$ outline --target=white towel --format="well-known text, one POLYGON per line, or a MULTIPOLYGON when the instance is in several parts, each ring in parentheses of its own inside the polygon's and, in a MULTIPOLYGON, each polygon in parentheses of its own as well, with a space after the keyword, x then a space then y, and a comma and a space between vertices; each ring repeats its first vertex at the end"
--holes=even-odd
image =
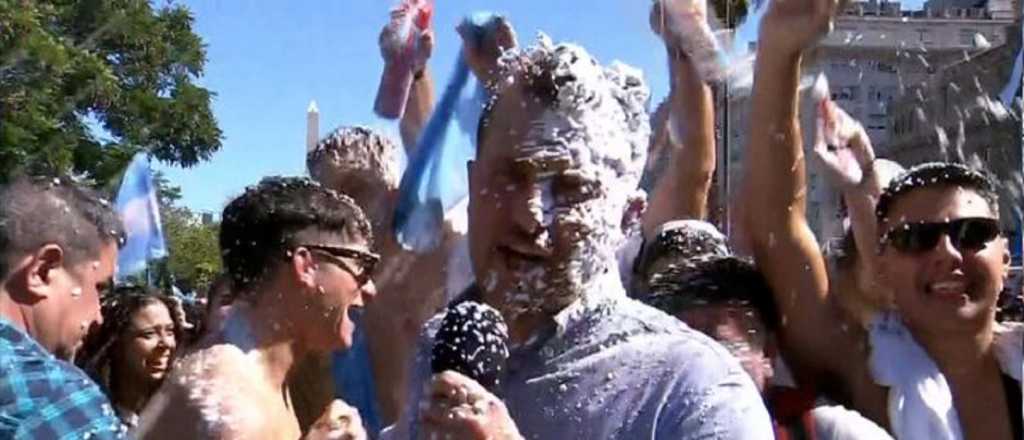
MULTIPOLYGON (((869 327, 871 349, 870 366, 875 383, 889 388, 888 413, 892 430, 897 439, 961 440, 963 436, 949 386, 944 377, 926 351, 916 342, 896 312, 886 312, 877 316, 869 327)), ((1024 324, 997 325, 994 337, 994 350, 1003 372, 1020 382, 1024 365, 1024 324)))

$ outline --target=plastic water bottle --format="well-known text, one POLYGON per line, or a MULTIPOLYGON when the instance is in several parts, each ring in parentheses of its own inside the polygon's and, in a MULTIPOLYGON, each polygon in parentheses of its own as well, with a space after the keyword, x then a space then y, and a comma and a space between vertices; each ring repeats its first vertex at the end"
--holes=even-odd
POLYGON ((392 11, 392 19, 388 26, 393 30, 390 34, 391 38, 381 41, 381 46, 396 51, 399 55, 396 59, 386 60, 376 99, 374 110, 382 118, 397 119, 403 115, 412 84, 414 74, 413 69, 414 58, 419 40, 419 36, 429 27, 433 10, 432 2, 428 0, 404 0, 392 11))

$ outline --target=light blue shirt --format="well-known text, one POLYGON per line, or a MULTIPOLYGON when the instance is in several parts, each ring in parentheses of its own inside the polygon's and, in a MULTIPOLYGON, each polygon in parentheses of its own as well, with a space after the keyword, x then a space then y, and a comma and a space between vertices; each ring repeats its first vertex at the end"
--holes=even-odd
MULTIPOLYGON (((521 434, 528 439, 773 439, 773 432, 768 413, 756 388, 737 360, 716 342, 662 312, 626 297, 616 271, 611 271, 598 280, 588 294, 556 315, 553 323, 529 343, 512 349, 501 388, 496 394, 503 399, 521 434)), ((419 403, 429 376, 429 350, 441 318, 440 314, 428 322, 415 362, 406 409, 398 423, 386 438, 393 439, 413 438, 419 403)))

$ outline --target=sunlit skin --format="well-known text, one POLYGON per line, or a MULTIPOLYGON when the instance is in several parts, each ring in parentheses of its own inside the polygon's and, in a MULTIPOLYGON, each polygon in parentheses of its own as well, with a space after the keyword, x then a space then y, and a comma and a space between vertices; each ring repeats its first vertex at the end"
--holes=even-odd
MULTIPOLYGON (((839 2, 832 0, 798 0, 771 3, 761 22, 752 101, 750 138, 764 141, 749 144, 748 165, 744 200, 750 204, 744 224, 750 234, 756 262, 775 294, 782 321, 781 335, 794 366, 827 387, 834 398, 847 403, 864 415, 892 431, 887 388, 877 385, 870 370, 867 332, 858 326, 838 326, 830 308, 828 275, 819 249, 805 217, 807 186, 801 128, 797 108, 802 55, 830 29, 839 2)), ((981 250, 967 253, 953 247, 945 235, 934 249, 915 255, 898 255, 887 249, 877 259, 878 282, 892 289, 896 305, 918 343, 923 346, 949 384, 963 436, 969 439, 1007 439, 1012 436, 999 367, 992 353, 994 304, 1009 262, 1005 239, 994 240, 981 250)), ((970 215, 994 216, 978 193, 954 188, 918 188, 898 196, 878 234, 902 221, 952 219, 970 215)))
MULTIPOLYGON (((360 286, 356 279, 362 267, 357 261, 298 246, 290 252, 287 260, 272 268, 265 281, 251 287, 259 292, 241 292, 223 326, 177 364, 175 372, 200 371, 195 375, 174 373, 143 414, 140 435, 146 438, 177 438, 181 424, 198 425, 199 430, 223 438, 299 438, 301 434, 285 383, 286 377, 296 361, 308 353, 321 353, 351 347, 354 325, 349 316, 350 309, 361 307, 377 294, 372 281, 360 286)), ((297 233, 296 242, 368 250, 365 240, 312 230, 297 233)))
POLYGON ((120 411, 130 414, 139 414, 145 405, 170 371, 177 345, 175 323, 166 305, 159 300, 154 299, 132 313, 131 321, 119 337, 113 350, 112 363, 112 401, 120 411))
POLYGON ((27 255, 12 260, 11 271, 3 282, 4 299, 0 306, 0 311, 6 319, 24 330, 45 348, 60 359, 71 360, 80 347, 89 328, 102 322, 99 301, 100 292, 109 286, 115 270, 118 249, 116 243, 110 242, 101 247, 99 252, 92 258, 86 258, 70 265, 65 251, 55 244, 48 244, 27 255))
POLYGON ((164 378, 169 370, 177 344, 175 336, 175 324, 167 307, 161 301, 152 302, 133 313, 130 324, 120 338, 116 357, 117 369, 127 383, 146 385, 158 382, 164 378))
MULTIPOLYGON (((999 238, 989 243, 978 252, 962 251, 953 246, 948 236, 944 236, 937 247, 922 254, 906 254, 886 247, 880 256, 877 271, 883 282, 895 292, 895 303, 919 340, 924 340, 966 333, 983 335, 990 332, 994 321, 996 299, 1008 274, 1009 255, 1006 240, 999 238)), ((882 228, 887 230, 900 224, 921 221, 940 222, 969 217, 995 217, 987 202, 975 192, 953 187, 939 187, 914 190, 898 199, 882 228)))
POLYGON ((513 89, 505 92, 494 108, 494 113, 504 117, 494 119, 482 137, 477 159, 470 164, 469 173, 470 196, 469 213, 470 249, 474 272, 489 304, 502 311, 508 323, 513 341, 526 339, 537 324, 581 294, 583 286, 572 284, 567 272, 568 262, 581 262, 587 252, 594 252, 601 236, 617 225, 622 213, 612 213, 602 205, 614 202, 607 197, 603 184, 590 168, 573 160, 568 151, 555 148, 540 156, 535 149, 525 148, 531 128, 548 112, 542 103, 521 99, 523 91, 513 89), (545 190, 556 209, 580 209, 591 214, 576 218, 544 214, 542 207, 545 190), (519 309, 522 301, 545 304, 550 310, 536 308, 525 312, 519 309), (537 285, 516 286, 531 281, 537 285), (609 212, 608 219, 600 216, 609 212))

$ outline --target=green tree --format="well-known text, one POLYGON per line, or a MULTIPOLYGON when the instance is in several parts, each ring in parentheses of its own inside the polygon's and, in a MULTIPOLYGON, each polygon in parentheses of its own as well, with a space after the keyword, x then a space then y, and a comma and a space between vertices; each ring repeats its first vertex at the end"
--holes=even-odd
POLYGON ((134 154, 144 150, 165 163, 188 167, 208 158, 221 147, 221 133, 210 108, 211 92, 193 82, 202 75, 206 55, 204 45, 192 28, 194 19, 186 7, 169 3, 155 9, 148 0, 80 0, 62 1, 0 0, 0 181, 15 171, 75 173, 104 186, 116 178, 134 154))
POLYGON ((181 198, 180 188, 170 183, 163 174, 158 171, 153 175, 153 182, 156 189, 163 230, 168 249, 168 258, 150 263, 150 272, 153 283, 160 287, 169 288, 172 284, 185 291, 203 291, 221 271, 221 264, 218 240, 219 222, 204 222, 202 216, 178 204, 181 198))

